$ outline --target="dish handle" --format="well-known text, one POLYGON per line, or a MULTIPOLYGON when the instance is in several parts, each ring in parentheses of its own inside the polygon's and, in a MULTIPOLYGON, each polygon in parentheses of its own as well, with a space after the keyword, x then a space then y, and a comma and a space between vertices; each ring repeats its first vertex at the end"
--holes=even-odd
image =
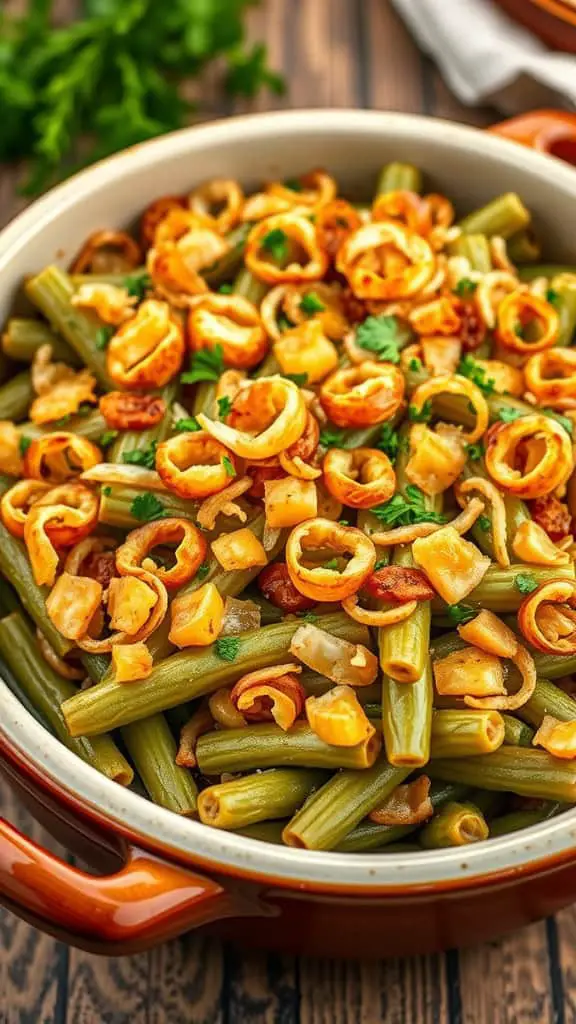
POLYGON ((0 817, 0 900, 9 909, 44 931, 89 951, 121 955, 143 950, 189 930, 225 917, 262 913, 256 902, 230 892, 213 879, 156 857, 137 847, 129 846, 124 864, 117 872, 104 876, 94 876, 65 862, 24 835, 0 817))
POLYGON ((492 126, 489 131, 561 159, 576 166, 576 114, 552 109, 543 109, 520 115, 492 126))

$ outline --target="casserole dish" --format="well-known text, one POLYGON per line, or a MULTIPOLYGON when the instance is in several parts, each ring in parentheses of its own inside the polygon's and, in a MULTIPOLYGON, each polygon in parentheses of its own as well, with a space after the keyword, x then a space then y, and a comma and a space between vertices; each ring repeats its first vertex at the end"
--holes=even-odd
MULTIPOLYGON (((455 849, 405 855, 346 855, 286 849, 211 830, 156 807, 95 773, 50 737, 1 682, 0 760, 14 788, 43 824, 93 867, 110 873, 98 877, 73 868, 37 847, 5 822, 0 825, 0 893, 7 906, 45 930, 88 949, 124 955, 195 927, 218 921, 220 935, 305 954, 373 956, 399 955, 483 940, 553 912, 576 898, 576 876, 572 850, 576 828, 574 811, 525 831, 462 850, 455 849)), ((501 139, 441 121, 378 112, 310 111, 240 118, 180 133, 130 150, 82 174, 53 191, 10 225, 2 235, 0 253, 2 315, 6 317, 22 277, 51 260, 68 263, 78 240, 104 225, 125 225, 160 191, 173 194, 220 172, 222 167, 250 188, 263 178, 292 175, 304 167, 327 165, 347 193, 363 196, 382 162, 399 158, 419 164, 438 186, 464 208, 479 205, 499 192, 518 191, 530 207, 555 259, 569 261, 576 255, 567 209, 576 197, 576 177, 571 169, 501 139)))

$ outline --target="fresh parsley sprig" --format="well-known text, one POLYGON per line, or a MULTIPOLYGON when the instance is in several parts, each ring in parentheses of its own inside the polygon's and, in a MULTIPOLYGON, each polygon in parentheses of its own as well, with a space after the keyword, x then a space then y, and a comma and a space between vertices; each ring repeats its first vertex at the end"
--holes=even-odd
POLYGON ((460 361, 457 368, 457 373, 472 381, 481 391, 488 395, 493 394, 495 390, 495 379, 486 377, 486 369, 479 364, 470 354, 465 354, 460 361))
POLYGON ((207 381, 218 381, 224 369, 224 364, 223 349, 222 345, 218 344, 212 348, 200 349, 194 353, 191 360, 190 369, 181 374, 180 379, 183 384, 192 384, 207 381))
POLYGON ((384 525, 391 527, 401 526, 424 522, 443 524, 447 521, 447 517, 426 507, 426 497, 422 491, 414 485, 407 485, 405 495, 397 494, 386 502, 371 509, 371 513, 377 517, 384 525))
POLYGON ((215 645, 216 655, 222 660, 232 662, 235 660, 239 652, 241 642, 239 637, 233 636, 226 636, 217 638, 215 645))
POLYGON ((122 461, 127 464, 139 466, 149 469, 155 469, 157 441, 152 441, 150 445, 142 449, 134 449, 122 453, 122 461))
POLYGON ((356 328, 355 342, 358 346, 373 353, 379 360, 398 363, 400 359, 400 355, 398 331, 398 319, 394 316, 380 315, 382 316, 370 316, 356 328))

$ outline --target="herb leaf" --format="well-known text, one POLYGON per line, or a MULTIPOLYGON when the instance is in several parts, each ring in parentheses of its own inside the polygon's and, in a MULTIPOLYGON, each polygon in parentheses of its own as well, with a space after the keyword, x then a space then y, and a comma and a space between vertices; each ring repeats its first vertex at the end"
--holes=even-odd
POLYGON ((400 359, 398 333, 398 322, 396 316, 370 316, 358 326, 355 336, 355 343, 360 347, 374 353, 382 360, 398 363, 400 359))
POLYGON ((281 262, 287 258, 288 254, 288 246, 287 237, 284 231, 279 228, 275 228, 267 233, 262 240, 262 248, 271 255, 274 260, 281 262))
POLYGON ((465 450, 467 455, 470 460, 474 461, 478 461, 484 456, 485 452, 484 446, 481 440, 480 442, 465 445, 465 450))
POLYGON ((467 354, 460 360, 457 369, 457 373, 469 379, 482 391, 488 395, 494 393, 495 389, 495 382, 493 378, 486 378, 486 372, 485 368, 478 364, 471 355, 467 354))
POLYGON ((201 349, 195 352, 192 357, 189 371, 182 373, 180 377, 181 382, 185 384, 191 384, 206 381, 218 381, 218 380, 224 369, 223 347, 219 343, 212 348, 201 349))
POLYGON ((230 398, 226 395, 217 399, 218 411, 218 415, 220 419, 225 419, 231 411, 232 406, 232 402, 230 398))
POLYGON ((202 430, 198 422, 195 417, 180 418, 175 422, 174 427, 175 431, 180 432, 194 432, 202 430))
POLYGON ((208 562, 204 562, 199 565, 196 575, 196 578, 201 581, 205 579, 208 575, 210 571, 210 566, 208 562))
POLYGON ((338 564, 338 559, 335 557, 323 563, 323 568, 330 570, 337 571, 339 563, 338 564))
POLYGON ((383 452, 387 455, 391 462, 395 461, 399 448, 399 439, 398 434, 389 423, 384 423, 381 429, 379 437, 374 446, 383 452))
POLYGON ((155 494, 148 492, 143 492, 135 497, 131 504, 130 509, 132 516, 139 521, 143 522, 156 520, 165 516, 167 512, 163 504, 155 494))
POLYGON ((538 587, 538 583, 534 575, 529 572, 517 574, 514 580, 514 584, 519 592, 526 595, 531 593, 538 587))
POLYGON ((115 333, 114 328, 107 326, 103 326, 98 329, 95 338, 95 345, 98 350, 105 350, 114 334, 115 333))
POLYGON ((343 447, 346 435, 344 431, 329 427, 326 427, 320 432, 319 443, 323 448, 343 447))
POLYGON ((442 524, 447 521, 447 517, 428 509, 426 505, 426 496, 415 485, 409 485, 406 489, 406 497, 400 494, 396 494, 388 501, 380 505, 373 507, 370 511, 384 524, 391 527, 426 522, 442 524))
POLYGON ((128 464, 140 466, 151 470, 155 468, 156 451, 157 441, 152 441, 151 445, 143 449, 136 449, 127 451, 122 454, 122 461, 128 464))
POLYGON ((300 308, 305 314, 310 315, 319 312, 323 312, 326 308, 316 293, 312 291, 305 294, 302 298, 300 304, 300 308))
POLYGON ((32 443, 32 438, 22 435, 19 439, 19 453, 23 458, 32 443))
POLYGON ((412 422, 422 422, 426 423, 429 422, 432 416, 432 404, 431 399, 426 399, 420 409, 414 405, 409 405, 408 414, 409 420, 412 422))
POLYGON ((447 607, 447 616, 453 625, 457 625, 465 623, 477 616, 478 612, 468 606, 460 604, 452 605, 447 607))
POLYGON ((505 407, 499 410, 499 419, 506 423, 510 423, 527 414, 524 410, 519 410, 512 407, 505 407))
POLYGON ((308 373, 295 374, 283 373, 282 376, 296 384, 299 387, 304 387, 308 382, 308 373))
POLYGON ((453 292, 461 298, 468 298, 473 295, 477 288, 477 283, 468 278, 464 277, 457 282, 453 292))
POLYGON ((232 477, 232 478, 236 476, 236 471, 229 456, 223 456, 222 462, 226 472, 227 476, 232 477))
POLYGON ((560 296, 557 291, 550 287, 546 293, 546 299, 551 305, 555 306, 559 305, 560 296))
POLYGON ((136 296, 139 302, 143 300, 147 291, 152 288, 152 280, 149 272, 141 272, 143 273, 130 275, 124 279, 123 284, 130 296, 136 296))
POLYGON ((235 660, 239 652, 240 644, 240 638, 233 636, 228 636, 224 637, 219 637, 215 643, 215 650, 218 657, 222 660, 232 662, 235 660))
POLYGON ((98 442, 101 447, 106 447, 116 440, 119 434, 119 431, 114 429, 111 429, 104 431, 100 437, 98 442))

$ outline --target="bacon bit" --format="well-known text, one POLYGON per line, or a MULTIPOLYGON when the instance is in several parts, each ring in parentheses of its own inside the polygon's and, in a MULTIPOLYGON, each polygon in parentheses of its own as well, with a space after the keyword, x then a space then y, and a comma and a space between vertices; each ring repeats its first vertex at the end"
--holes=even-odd
POLYGON ((352 324, 357 324, 363 322, 369 314, 369 310, 365 302, 357 297, 347 284, 341 292, 341 301, 345 318, 352 324))
POLYGON ((109 587, 111 580, 117 576, 114 551, 91 551, 81 564, 79 574, 94 579, 101 584, 105 590, 109 587))
POLYGON ((429 796, 431 781, 426 775, 421 775, 410 783, 399 785, 390 795, 381 806, 375 809, 368 815, 369 819, 377 824, 393 826, 402 825, 416 825, 428 819, 433 813, 433 806, 429 796))
POLYGON ((427 601, 432 599, 436 596, 436 592, 429 582, 424 572, 418 569, 395 566, 387 566, 370 575, 363 585, 371 597, 381 600, 392 600, 403 603, 409 601, 427 601))
POLYGON ((112 391, 101 397, 99 404, 99 408, 109 428, 119 430, 143 430, 155 426, 160 423, 166 413, 166 404, 163 398, 155 395, 136 393, 129 394, 121 391, 112 391))
POLYGON ((306 597, 299 592, 291 581, 286 564, 282 562, 277 562, 269 565, 260 573, 257 580, 260 591, 267 600, 287 614, 300 612, 313 608, 316 602, 306 597))
POLYGON ((544 529, 552 541, 557 542, 572 533, 572 519, 568 507, 553 495, 547 495, 535 499, 529 503, 531 515, 535 522, 544 529))
POLYGON ((480 347, 484 341, 486 334, 486 326, 483 321, 477 306, 473 300, 468 302, 460 300, 455 301, 455 307, 461 321, 458 333, 464 352, 470 352, 474 351, 480 347))

